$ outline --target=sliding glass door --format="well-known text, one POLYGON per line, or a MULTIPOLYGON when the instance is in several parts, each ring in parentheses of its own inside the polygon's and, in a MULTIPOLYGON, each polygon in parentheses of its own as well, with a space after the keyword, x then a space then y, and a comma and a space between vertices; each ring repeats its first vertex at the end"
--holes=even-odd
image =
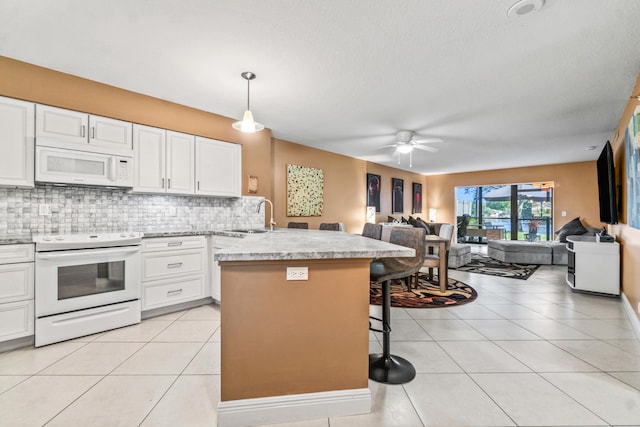
POLYGON ((463 187, 456 187, 456 211, 458 226, 458 241, 485 243, 488 239, 535 240, 553 240, 553 232, 551 223, 553 203, 553 186, 549 184, 532 183, 534 184, 521 184, 463 187))

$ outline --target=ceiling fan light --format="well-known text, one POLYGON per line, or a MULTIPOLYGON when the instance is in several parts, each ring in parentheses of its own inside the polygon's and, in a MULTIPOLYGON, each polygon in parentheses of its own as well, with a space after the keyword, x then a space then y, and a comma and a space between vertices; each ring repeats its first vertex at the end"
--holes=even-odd
POLYGON ((400 153, 404 154, 409 153, 413 150, 413 146, 409 144, 400 144, 402 145, 398 145, 397 150, 400 153))
POLYGON ((264 129, 264 125, 260 123, 254 121, 253 116, 250 110, 246 110, 244 114, 242 121, 233 122, 232 126, 234 129, 239 130, 243 132, 253 133, 254 132, 260 131, 264 129))

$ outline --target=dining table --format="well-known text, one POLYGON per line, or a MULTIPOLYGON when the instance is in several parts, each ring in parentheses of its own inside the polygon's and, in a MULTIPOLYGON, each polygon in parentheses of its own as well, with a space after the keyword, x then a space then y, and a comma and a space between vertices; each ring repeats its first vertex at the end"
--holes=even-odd
MULTIPOLYGON (((439 265, 438 270, 438 282, 441 292, 445 292, 447 288, 448 278, 448 254, 451 242, 450 239, 444 238, 437 235, 425 235, 425 245, 427 248, 429 254, 434 254, 434 248, 438 248, 439 265)), ((429 275, 429 279, 432 280, 432 272, 430 268, 429 275)))

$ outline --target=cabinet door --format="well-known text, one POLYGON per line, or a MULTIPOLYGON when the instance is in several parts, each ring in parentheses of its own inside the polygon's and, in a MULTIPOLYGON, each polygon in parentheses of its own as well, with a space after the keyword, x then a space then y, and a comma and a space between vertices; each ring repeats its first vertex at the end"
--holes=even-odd
POLYGON ((136 124, 133 127, 133 142, 135 157, 134 167, 135 167, 133 192, 160 193, 164 193, 166 188, 165 164, 166 160, 166 130, 136 124))
POLYGON ((35 104, 3 97, 0 97, 0 185, 30 187, 34 187, 34 112, 35 104))
POLYGON ((167 176, 168 180, 167 193, 184 194, 194 194, 194 136, 177 132, 167 131, 167 176))
POLYGON ((196 137, 196 194, 229 197, 241 197, 241 145, 230 143, 199 137, 196 137))
POLYGON ((39 145, 43 145, 68 148, 73 149, 87 149, 88 115, 84 113, 53 107, 38 104, 36 107, 36 140, 39 145))
POLYGON ((98 116, 89 115, 89 143, 93 148, 96 151, 112 154, 129 156, 133 156, 132 145, 132 123, 98 116))

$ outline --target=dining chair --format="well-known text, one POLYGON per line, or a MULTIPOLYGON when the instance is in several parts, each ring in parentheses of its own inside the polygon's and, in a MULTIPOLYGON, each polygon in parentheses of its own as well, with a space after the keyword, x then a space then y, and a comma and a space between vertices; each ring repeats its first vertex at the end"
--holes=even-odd
MULTIPOLYGON (((425 257, 422 268, 428 268, 428 275, 429 281, 433 279, 433 269, 439 269, 440 263, 440 257, 443 256, 448 257, 449 250, 451 245, 451 241, 453 236, 453 225, 449 224, 442 224, 439 231, 439 237, 448 241, 446 245, 446 250, 444 254, 435 251, 429 250, 429 253, 425 253, 425 257)), ((417 286, 419 282, 419 270, 415 275, 415 286, 417 286)), ((411 288, 411 280, 407 283, 410 290, 411 288)), ((438 275, 439 278, 443 276, 439 270, 438 275)))
POLYGON ((380 224, 365 223, 363 228, 362 235, 362 236, 379 240, 381 240, 383 226, 380 224))
POLYGON ((412 248, 416 251, 414 257, 394 257, 375 259, 370 263, 370 281, 381 284, 382 290, 382 318, 370 317, 382 323, 382 329, 369 328, 372 330, 383 334, 383 353, 369 354, 369 378, 375 381, 388 384, 403 384, 412 380, 416 373, 414 366, 409 361, 390 352, 390 312, 391 302, 390 293, 392 280, 410 277, 423 266, 425 251, 425 230, 421 228, 407 227, 394 227, 390 234, 389 243, 412 248))
POLYGON ((308 229, 308 223, 306 222, 289 222, 287 226, 287 228, 304 229, 308 229))

